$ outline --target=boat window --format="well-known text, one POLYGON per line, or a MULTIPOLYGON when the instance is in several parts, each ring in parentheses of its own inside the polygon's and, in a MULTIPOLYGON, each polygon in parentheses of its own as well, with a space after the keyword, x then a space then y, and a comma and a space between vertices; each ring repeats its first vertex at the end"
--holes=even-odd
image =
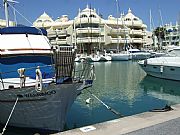
POLYGON ((138 21, 138 19, 136 18, 132 19, 135 21, 138 21))
POLYGON ((173 71, 176 70, 172 68, 169 70, 173 71))
POLYGON ((153 66, 153 68, 158 68, 154 66, 153 66))

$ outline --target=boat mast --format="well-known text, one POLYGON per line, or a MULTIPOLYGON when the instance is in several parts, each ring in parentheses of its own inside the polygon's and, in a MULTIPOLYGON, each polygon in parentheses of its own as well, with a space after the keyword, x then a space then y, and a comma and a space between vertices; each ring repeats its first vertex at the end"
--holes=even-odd
POLYGON ((3 0, 5 11, 5 15, 6 23, 6 27, 9 27, 9 21, 8 8, 8 0, 3 0))
MULTIPOLYGON (((10 2, 14 4, 16 3, 20 3, 19 2, 11 0, 3 0, 5 12, 6 26, 7 27, 9 27, 9 20, 8 7, 9 6, 8 2, 10 2)), ((15 15, 15 8, 14 10, 14 17, 15 15)))
POLYGON ((116 0, 116 4, 117 16, 117 41, 118 39, 117 47, 117 51, 119 54, 119 36, 118 38, 119 34, 118 21, 119 9, 118 0, 116 0))

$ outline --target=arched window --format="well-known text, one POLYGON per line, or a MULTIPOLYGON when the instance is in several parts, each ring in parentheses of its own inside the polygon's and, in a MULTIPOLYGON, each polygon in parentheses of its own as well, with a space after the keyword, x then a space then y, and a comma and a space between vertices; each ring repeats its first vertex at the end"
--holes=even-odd
POLYGON ((37 20, 38 23, 42 22, 42 20, 37 20))
POLYGON ((43 22, 52 22, 50 20, 46 20, 43 22))
POLYGON ((96 16, 92 14, 88 17, 96 18, 96 16))
POLYGON ((131 21, 131 19, 130 18, 126 18, 125 21, 131 21))
POLYGON ((86 18, 88 16, 84 14, 79 17, 81 18, 86 18))
POLYGON ((135 21, 138 21, 138 19, 136 18, 132 19, 135 21))

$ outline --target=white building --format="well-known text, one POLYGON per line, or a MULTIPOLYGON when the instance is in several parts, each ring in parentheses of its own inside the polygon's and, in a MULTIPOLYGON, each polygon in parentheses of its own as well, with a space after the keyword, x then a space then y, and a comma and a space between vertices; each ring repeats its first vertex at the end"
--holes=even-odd
POLYGON ((176 25, 172 25, 172 23, 168 24, 167 24, 164 26, 166 30, 165 36, 165 40, 163 41, 165 45, 169 45, 180 46, 180 23, 179 25, 176 21, 176 25))
MULTIPOLYGON (((0 19, 0 28, 2 28, 6 27, 6 20, 0 19)), ((11 21, 9 21, 9 26, 15 26, 15 22, 11 21)))
POLYGON ((84 9, 79 11, 78 15, 73 20, 69 20, 68 15, 62 15, 61 17, 54 21, 45 13, 44 13, 32 24, 37 27, 42 27, 48 30, 48 36, 50 40, 51 44, 56 45, 68 44, 72 44, 77 45, 78 49, 80 52, 84 51, 90 53, 97 49, 103 50, 104 49, 117 49, 122 50, 126 43, 136 48, 140 48, 147 44, 148 41, 146 41, 147 37, 146 36, 147 31, 146 30, 147 26, 143 22, 142 20, 134 15, 129 8, 127 15, 121 14, 121 18, 117 18, 110 15, 107 20, 103 18, 97 14, 96 9, 90 9, 88 6, 84 9))

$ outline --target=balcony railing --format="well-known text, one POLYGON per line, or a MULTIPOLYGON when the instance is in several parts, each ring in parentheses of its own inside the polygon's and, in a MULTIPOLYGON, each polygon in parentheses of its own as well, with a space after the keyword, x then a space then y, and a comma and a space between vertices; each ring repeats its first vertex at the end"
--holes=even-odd
POLYGON ((85 28, 77 28, 76 31, 78 34, 81 33, 100 33, 101 31, 101 29, 99 28, 94 28, 89 27, 85 28))
POLYGON ((104 38, 102 37, 84 37, 80 38, 77 38, 76 42, 79 43, 97 43, 102 42, 100 43, 104 42, 104 38))
POLYGON ((142 38, 132 38, 131 41, 131 43, 143 43, 143 42, 142 38))
POLYGON ((142 30, 131 30, 130 33, 132 35, 142 35, 143 34, 142 30))

